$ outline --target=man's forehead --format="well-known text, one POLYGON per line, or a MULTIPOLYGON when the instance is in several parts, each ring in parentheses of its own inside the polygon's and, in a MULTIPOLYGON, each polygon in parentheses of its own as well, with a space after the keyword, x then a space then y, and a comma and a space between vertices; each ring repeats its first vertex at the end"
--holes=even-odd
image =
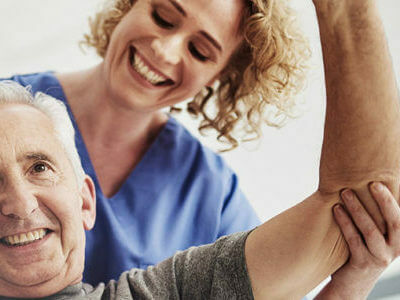
POLYGON ((17 117, 19 117, 23 115, 30 115, 28 114, 37 115, 41 115, 45 117, 44 113, 42 112, 38 109, 30 105, 22 103, 16 103, 1 103, 0 106, 0 114, 2 114, 6 116, 10 115, 14 115, 17 117))
POLYGON ((0 105, 0 152, 16 151, 20 154, 26 156, 22 153, 44 153, 47 151, 57 151, 57 148, 60 149, 60 143, 56 137, 54 129, 51 121, 44 113, 33 107, 22 104, 7 104, 5 105, 0 105))
POLYGON ((29 105, 23 104, 16 104, 0 104, 0 130, 4 131, 34 128, 37 129, 42 128, 42 132, 48 131, 50 134, 53 130, 53 127, 51 121, 44 113, 33 107, 29 105))

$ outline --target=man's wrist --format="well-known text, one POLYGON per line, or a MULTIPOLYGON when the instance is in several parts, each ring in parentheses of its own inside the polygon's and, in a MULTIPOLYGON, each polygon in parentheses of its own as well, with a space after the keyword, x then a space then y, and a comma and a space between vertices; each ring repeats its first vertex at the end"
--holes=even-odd
POLYGON ((316 10, 318 16, 320 17, 322 16, 328 18, 336 18, 341 15, 344 16, 354 16, 371 10, 371 9, 375 10, 376 6, 376 0, 354 0, 350 1, 346 0, 313 0, 313 3, 316 10))

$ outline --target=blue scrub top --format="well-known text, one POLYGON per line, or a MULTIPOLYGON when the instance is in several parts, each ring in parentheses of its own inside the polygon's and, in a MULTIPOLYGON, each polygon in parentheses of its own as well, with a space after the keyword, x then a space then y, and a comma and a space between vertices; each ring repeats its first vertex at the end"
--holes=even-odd
POLYGON ((30 85, 32 93, 43 92, 63 101, 66 105, 76 131, 76 142, 85 172, 94 180, 97 196, 97 214, 95 227, 86 233, 86 255, 84 281, 93 285, 115 279, 124 271, 135 267, 142 268, 155 264, 172 255, 178 250, 183 250, 189 247, 209 243, 224 235, 253 228, 259 224, 259 220, 251 206, 239 189, 237 177, 220 156, 200 144, 184 127, 171 117, 154 142, 115 195, 109 198, 103 195, 84 143, 61 86, 51 71, 24 75, 19 75, 8 78, 25 86, 30 85))

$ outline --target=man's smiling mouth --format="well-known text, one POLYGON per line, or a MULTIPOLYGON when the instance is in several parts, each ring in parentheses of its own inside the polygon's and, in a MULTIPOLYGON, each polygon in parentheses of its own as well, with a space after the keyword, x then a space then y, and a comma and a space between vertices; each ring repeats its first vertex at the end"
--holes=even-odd
POLYGON ((1 238, 0 241, 1 243, 6 245, 15 247, 22 246, 35 242, 44 238, 47 234, 51 232, 51 231, 47 229, 43 228, 39 229, 24 233, 12 235, 1 238))
POLYGON ((172 85, 174 84, 173 80, 170 79, 160 74, 155 72, 148 67, 147 65, 137 53, 135 48, 131 46, 130 49, 130 62, 133 68, 140 76, 153 85, 158 86, 172 85))

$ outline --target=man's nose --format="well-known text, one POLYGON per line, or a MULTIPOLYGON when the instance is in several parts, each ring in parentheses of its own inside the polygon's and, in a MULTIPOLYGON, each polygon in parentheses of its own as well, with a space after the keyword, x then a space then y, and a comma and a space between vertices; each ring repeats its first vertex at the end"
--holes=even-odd
POLYGON ((27 183, 24 183, 23 180, 14 180, 13 182, 9 182, 2 190, 0 196, 0 210, 2 215, 14 218, 21 219, 25 219, 29 217, 38 207, 38 202, 35 195, 32 192, 27 183))
POLYGON ((183 38, 177 35, 171 35, 169 36, 157 38, 152 41, 151 46, 154 52, 156 57, 166 63, 170 64, 175 65, 179 63, 181 59, 183 51, 183 45, 184 41, 183 38))

